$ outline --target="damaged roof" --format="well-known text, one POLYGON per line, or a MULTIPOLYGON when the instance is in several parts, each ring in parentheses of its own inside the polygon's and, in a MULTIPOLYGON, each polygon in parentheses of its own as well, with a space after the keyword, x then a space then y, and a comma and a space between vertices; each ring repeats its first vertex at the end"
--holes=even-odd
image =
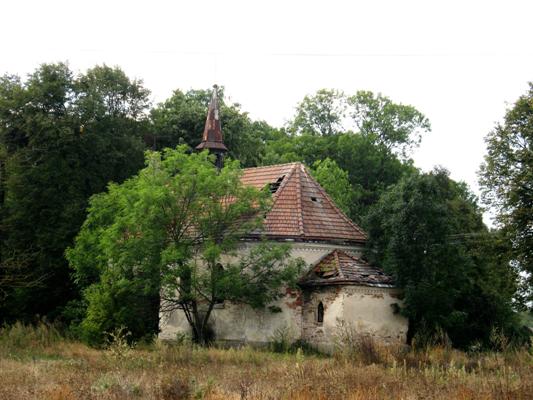
POLYGON ((366 261, 340 250, 336 249, 328 254, 318 261, 304 277, 298 282, 302 286, 318 286, 342 284, 348 284, 379 287, 394 287, 394 282, 392 277, 383 272, 380 268, 370 265, 366 261))
POLYGON ((273 239, 287 239, 328 242, 342 242, 363 244, 367 238, 366 233, 345 215, 335 204, 302 163, 292 163, 245 169, 241 181, 245 184, 261 189, 268 187, 273 196, 273 204, 264 221, 264 234, 273 239))

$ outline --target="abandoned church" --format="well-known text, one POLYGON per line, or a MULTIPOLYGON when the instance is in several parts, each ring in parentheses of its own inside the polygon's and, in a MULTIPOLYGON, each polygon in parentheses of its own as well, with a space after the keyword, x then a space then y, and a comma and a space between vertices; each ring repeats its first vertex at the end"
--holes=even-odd
MULTIPOLYGON (((400 302, 399 297, 400 291, 395 287, 391 277, 362 259, 362 254, 367 238, 365 232, 347 217, 336 205, 303 164, 293 163, 245 169, 242 178, 242 183, 259 189, 270 186, 273 198, 273 204, 264 221, 263 233, 269 240, 291 243, 291 256, 302 258, 306 264, 306 269, 299 281, 299 290, 286 289, 286 294, 273 305, 278 312, 272 312, 272 307, 260 310, 226 301, 218 305, 213 312, 211 323, 217 341, 233 344, 248 344, 257 345, 269 343, 282 330, 294 341, 301 340, 321 350, 332 350, 340 324, 349 325, 358 332, 383 342, 405 342, 408 321, 398 313, 400 302)), ((197 146, 198 150, 207 149, 216 155, 217 168, 221 166, 227 149, 223 142, 216 91, 216 87, 209 106, 202 142, 197 146)), ((190 333, 190 327, 182 311, 178 309, 160 318, 160 338, 174 340, 178 335, 190 333)), ((244 254, 257 244, 257 240, 242 240, 238 253, 244 254)))

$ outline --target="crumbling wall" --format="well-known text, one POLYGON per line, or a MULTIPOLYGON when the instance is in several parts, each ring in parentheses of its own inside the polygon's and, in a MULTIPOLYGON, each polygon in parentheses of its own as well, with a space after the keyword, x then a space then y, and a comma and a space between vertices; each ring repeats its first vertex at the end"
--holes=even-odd
MULTIPOLYGON (((287 290, 285 296, 270 306, 279 307, 281 312, 273 312, 268 309, 260 310, 255 310, 248 306, 240 304, 233 304, 226 301, 223 306, 214 310, 212 316, 211 322, 217 341, 226 341, 232 343, 244 343, 265 344, 272 341, 275 336, 281 331, 287 332, 293 340, 301 339, 303 330, 302 323, 302 306, 304 302, 300 290, 287 290)), ((292 243, 291 257, 301 257, 308 267, 336 248, 341 248, 359 256, 361 249, 357 247, 340 246, 311 243, 292 243)), ((169 315, 161 315, 160 324, 160 338, 171 340, 182 334, 190 334, 190 329, 182 310, 176 310, 169 315)), ((253 242, 243 243, 236 256, 244 254, 257 244, 253 242)), ((233 260, 228 258, 225 262, 230 262, 233 260)))
POLYGON ((344 325, 344 329, 350 329, 357 334, 372 336, 376 340, 383 343, 405 343, 408 324, 407 320, 396 312, 401 302, 398 297, 398 289, 343 285, 333 285, 307 289, 304 295, 304 301, 302 313, 302 339, 322 351, 332 352, 342 336, 339 326, 344 325), (318 322, 318 307, 321 302, 324 308, 323 321, 318 322))
POLYGON ((311 290, 306 290, 304 294, 304 302, 302 312, 302 339, 316 348, 320 350, 329 352, 333 350, 335 343, 338 319, 342 317, 343 309, 343 295, 341 286, 324 286, 318 287, 311 290), (324 312, 322 322, 318 322, 318 308, 320 303, 322 303, 324 312))
MULTIPOLYGON (((217 340, 232 343, 265 344, 275 339, 281 331, 293 340, 302 339, 325 351, 333 350, 339 322, 343 321, 362 334, 369 334, 379 341, 386 342, 405 342, 407 330, 407 320, 395 311, 401 303, 398 297, 399 291, 395 289, 344 285, 318 287, 304 291, 297 290, 287 290, 285 296, 271 305, 281 312, 273 312, 269 309, 255 310, 248 306, 227 302, 213 311, 211 322, 217 340), (321 301, 324 307, 324 320, 321 324, 317 322, 317 308, 321 301)), ((294 243, 291 251, 292 257, 302 257, 309 267, 335 248, 340 248, 356 255, 360 255, 360 248, 306 243, 294 243)), ((161 315, 160 337, 164 339, 174 339, 180 334, 190 334, 190 328, 181 310, 176 310, 170 316, 161 315)), ((246 242, 237 254, 243 254, 256 244, 246 242)))

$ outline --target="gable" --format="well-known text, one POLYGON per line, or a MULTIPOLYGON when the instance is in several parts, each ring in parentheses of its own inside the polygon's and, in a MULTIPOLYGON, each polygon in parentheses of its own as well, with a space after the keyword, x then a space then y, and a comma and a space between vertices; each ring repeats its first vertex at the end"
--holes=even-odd
POLYGON ((366 234, 341 211, 318 183, 310 174, 302 163, 291 163, 271 166, 245 169, 241 181, 245 184, 261 189, 268 186, 273 195, 273 204, 264 221, 264 234, 271 238, 300 240, 362 243, 366 242, 366 234))

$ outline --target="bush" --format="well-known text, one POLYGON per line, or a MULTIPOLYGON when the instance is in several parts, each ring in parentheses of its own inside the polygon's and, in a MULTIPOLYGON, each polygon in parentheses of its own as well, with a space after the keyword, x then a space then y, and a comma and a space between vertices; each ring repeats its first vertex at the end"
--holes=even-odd
POLYGON ((374 364, 379 364, 385 361, 386 355, 383 348, 376 343, 373 337, 369 334, 359 332, 353 325, 341 320, 337 321, 337 330, 335 341, 336 352, 337 356, 359 362, 365 365, 374 364))
POLYGON ((288 353, 294 341, 293 336, 290 330, 286 325, 275 330, 274 333, 270 339, 270 350, 277 353, 288 353))

